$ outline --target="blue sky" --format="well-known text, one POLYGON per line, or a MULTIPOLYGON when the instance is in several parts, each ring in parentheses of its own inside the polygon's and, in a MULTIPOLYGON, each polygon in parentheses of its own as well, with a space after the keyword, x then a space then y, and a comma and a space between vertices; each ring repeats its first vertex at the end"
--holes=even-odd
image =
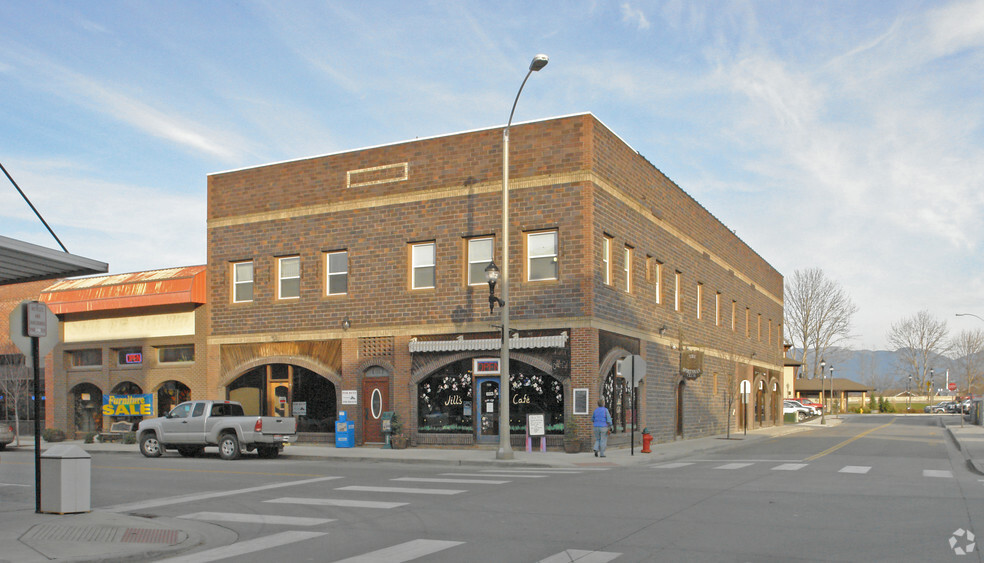
MULTIPOLYGON (((532 55, 546 53, 551 63, 527 83, 514 122, 590 111, 708 209, 784 275, 816 266, 844 287, 857 304, 854 347, 881 348, 890 324, 925 308, 957 330, 983 327, 978 319, 952 316, 956 312, 984 313, 984 224, 984 1, 773 1, 309 2, 129 1, 71 2, 8 0, 0 3, 0 158, 72 253, 110 263, 112 273, 205 263, 206 174, 232 169, 503 124, 532 55)), ((56 244, 5 178, 0 178, 0 234, 54 248, 56 244)))

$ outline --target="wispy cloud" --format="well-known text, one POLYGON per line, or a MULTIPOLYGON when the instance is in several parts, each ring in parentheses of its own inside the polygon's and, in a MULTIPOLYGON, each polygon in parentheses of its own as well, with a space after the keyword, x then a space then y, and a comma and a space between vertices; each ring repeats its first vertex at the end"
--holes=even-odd
POLYGON ((643 11, 634 7, 629 3, 625 1, 621 6, 622 19, 623 23, 634 27, 640 30, 644 30, 649 28, 650 24, 643 11))

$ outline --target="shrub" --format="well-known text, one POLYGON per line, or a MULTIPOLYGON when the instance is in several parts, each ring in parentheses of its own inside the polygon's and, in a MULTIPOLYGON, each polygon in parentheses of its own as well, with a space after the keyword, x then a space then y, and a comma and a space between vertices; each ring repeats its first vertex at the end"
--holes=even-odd
POLYGON ((885 413, 895 413, 896 411, 895 405, 891 402, 889 401, 885 401, 883 406, 880 410, 885 413))
POLYGON ((877 409, 881 408, 881 403, 876 403, 876 399, 873 394, 869 396, 869 400, 868 409, 870 413, 877 409))
POLYGON ((98 434, 94 432, 90 432, 85 434, 84 439, 84 443, 89 444, 95 443, 94 442, 95 438, 98 434))
POLYGON ((60 442, 65 440, 65 432, 59 429, 47 428, 42 431, 42 437, 44 441, 49 442, 60 442))
POLYGON ((136 432, 125 432, 122 437, 122 444, 136 444, 136 432))

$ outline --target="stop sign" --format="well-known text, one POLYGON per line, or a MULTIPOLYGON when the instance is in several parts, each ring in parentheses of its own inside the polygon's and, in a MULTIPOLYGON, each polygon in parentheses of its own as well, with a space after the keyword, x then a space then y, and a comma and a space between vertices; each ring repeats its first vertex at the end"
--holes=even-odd
POLYGON ((948 385, 948 389, 951 391, 955 391, 957 388, 957 383, 953 382, 950 382, 948 385))

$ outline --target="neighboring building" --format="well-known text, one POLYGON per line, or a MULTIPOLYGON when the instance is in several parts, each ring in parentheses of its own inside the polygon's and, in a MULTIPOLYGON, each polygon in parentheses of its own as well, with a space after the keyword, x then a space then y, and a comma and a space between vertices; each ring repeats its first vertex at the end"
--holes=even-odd
POLYGON ((802 369, 803 363, 790 357, 792 346, 791 344, 784 344, 783 368, 782 383, 781 385, 783 398, 790 398, 794 397, 795 391, 795 387, 797 376, 802 369))
MULTIPOLYGON (((23 301, 37 301, 42 290, 52 284, 51 279, 22 283, 0 284, 0 380, 13 379, 23 379, 25 384, 10 387, 23 390, 26 386, 28 390, 18 406, 18 414, 23 422, 33 419, 33 371, 26 365, 24 353, 9 338, 10 331, 9 320, 11 312, 23 301)), ((13 423, 14 409, 13 401, 3 391, 4 386, 0 384, 0 421, 13 423)), ((40 364, 39 375, 42 389, 47 389, 46 384, 51 384, 51 379, 44 376, 52 370, 52 357, 49 353, 40 364)), ((44 418, 46 410, 50 416, 50 410, 44 408, 44 394, 42 394, 41 414, 44 418)), ((33 425, 22 425, 20 427, 21 434, 30 429, 33 433, 33 425)))
MULTIPOLYGON (((209 373, 209 396, 237 398, 257 413, 289 412, 299 416, 302 431, 330 440, 337 411, 346 410, 360 443, 380 442, 383 412, 395 411, 414 444, 466 445, 498 441, 498 311, 490 315, 484 268, 495 258, 501 263, 501 128, 492 128, 214 174, 208 177, 209 373)), ((749 380, 750 408, 737 411, 737 426, 781 424, 783 277, 725 226, 589 113, 516 125, 511 128, 510 210, 511 418, 514 446, 522 445, 526 413, 545 413, 549 446, 560 447, 566 427, 589 450, 590 414, 598 397, 605 397, 617 421, 613 443, 627 443, 633 418, 631 390, 615 362, 633 353, 645 357, 648 370, 637 397, 637 431, 646 426, 659 442, 724 433, 733 404, 727 398, 742 380, 749 380)))
POLYGON ((205 397, 208 386, 205 355, 208 327, 206 269, 204 265, 133 273, 66 280, 55 283, 41 293, 40 298, 61 320, 62 341, 54 349, 53 373, 46 388, 51 408, 48 412, 48 425, 78 436, 107 429, 112 422, 120 420, 136 422, 148 415, 157 416, 183 400, 205 397))

